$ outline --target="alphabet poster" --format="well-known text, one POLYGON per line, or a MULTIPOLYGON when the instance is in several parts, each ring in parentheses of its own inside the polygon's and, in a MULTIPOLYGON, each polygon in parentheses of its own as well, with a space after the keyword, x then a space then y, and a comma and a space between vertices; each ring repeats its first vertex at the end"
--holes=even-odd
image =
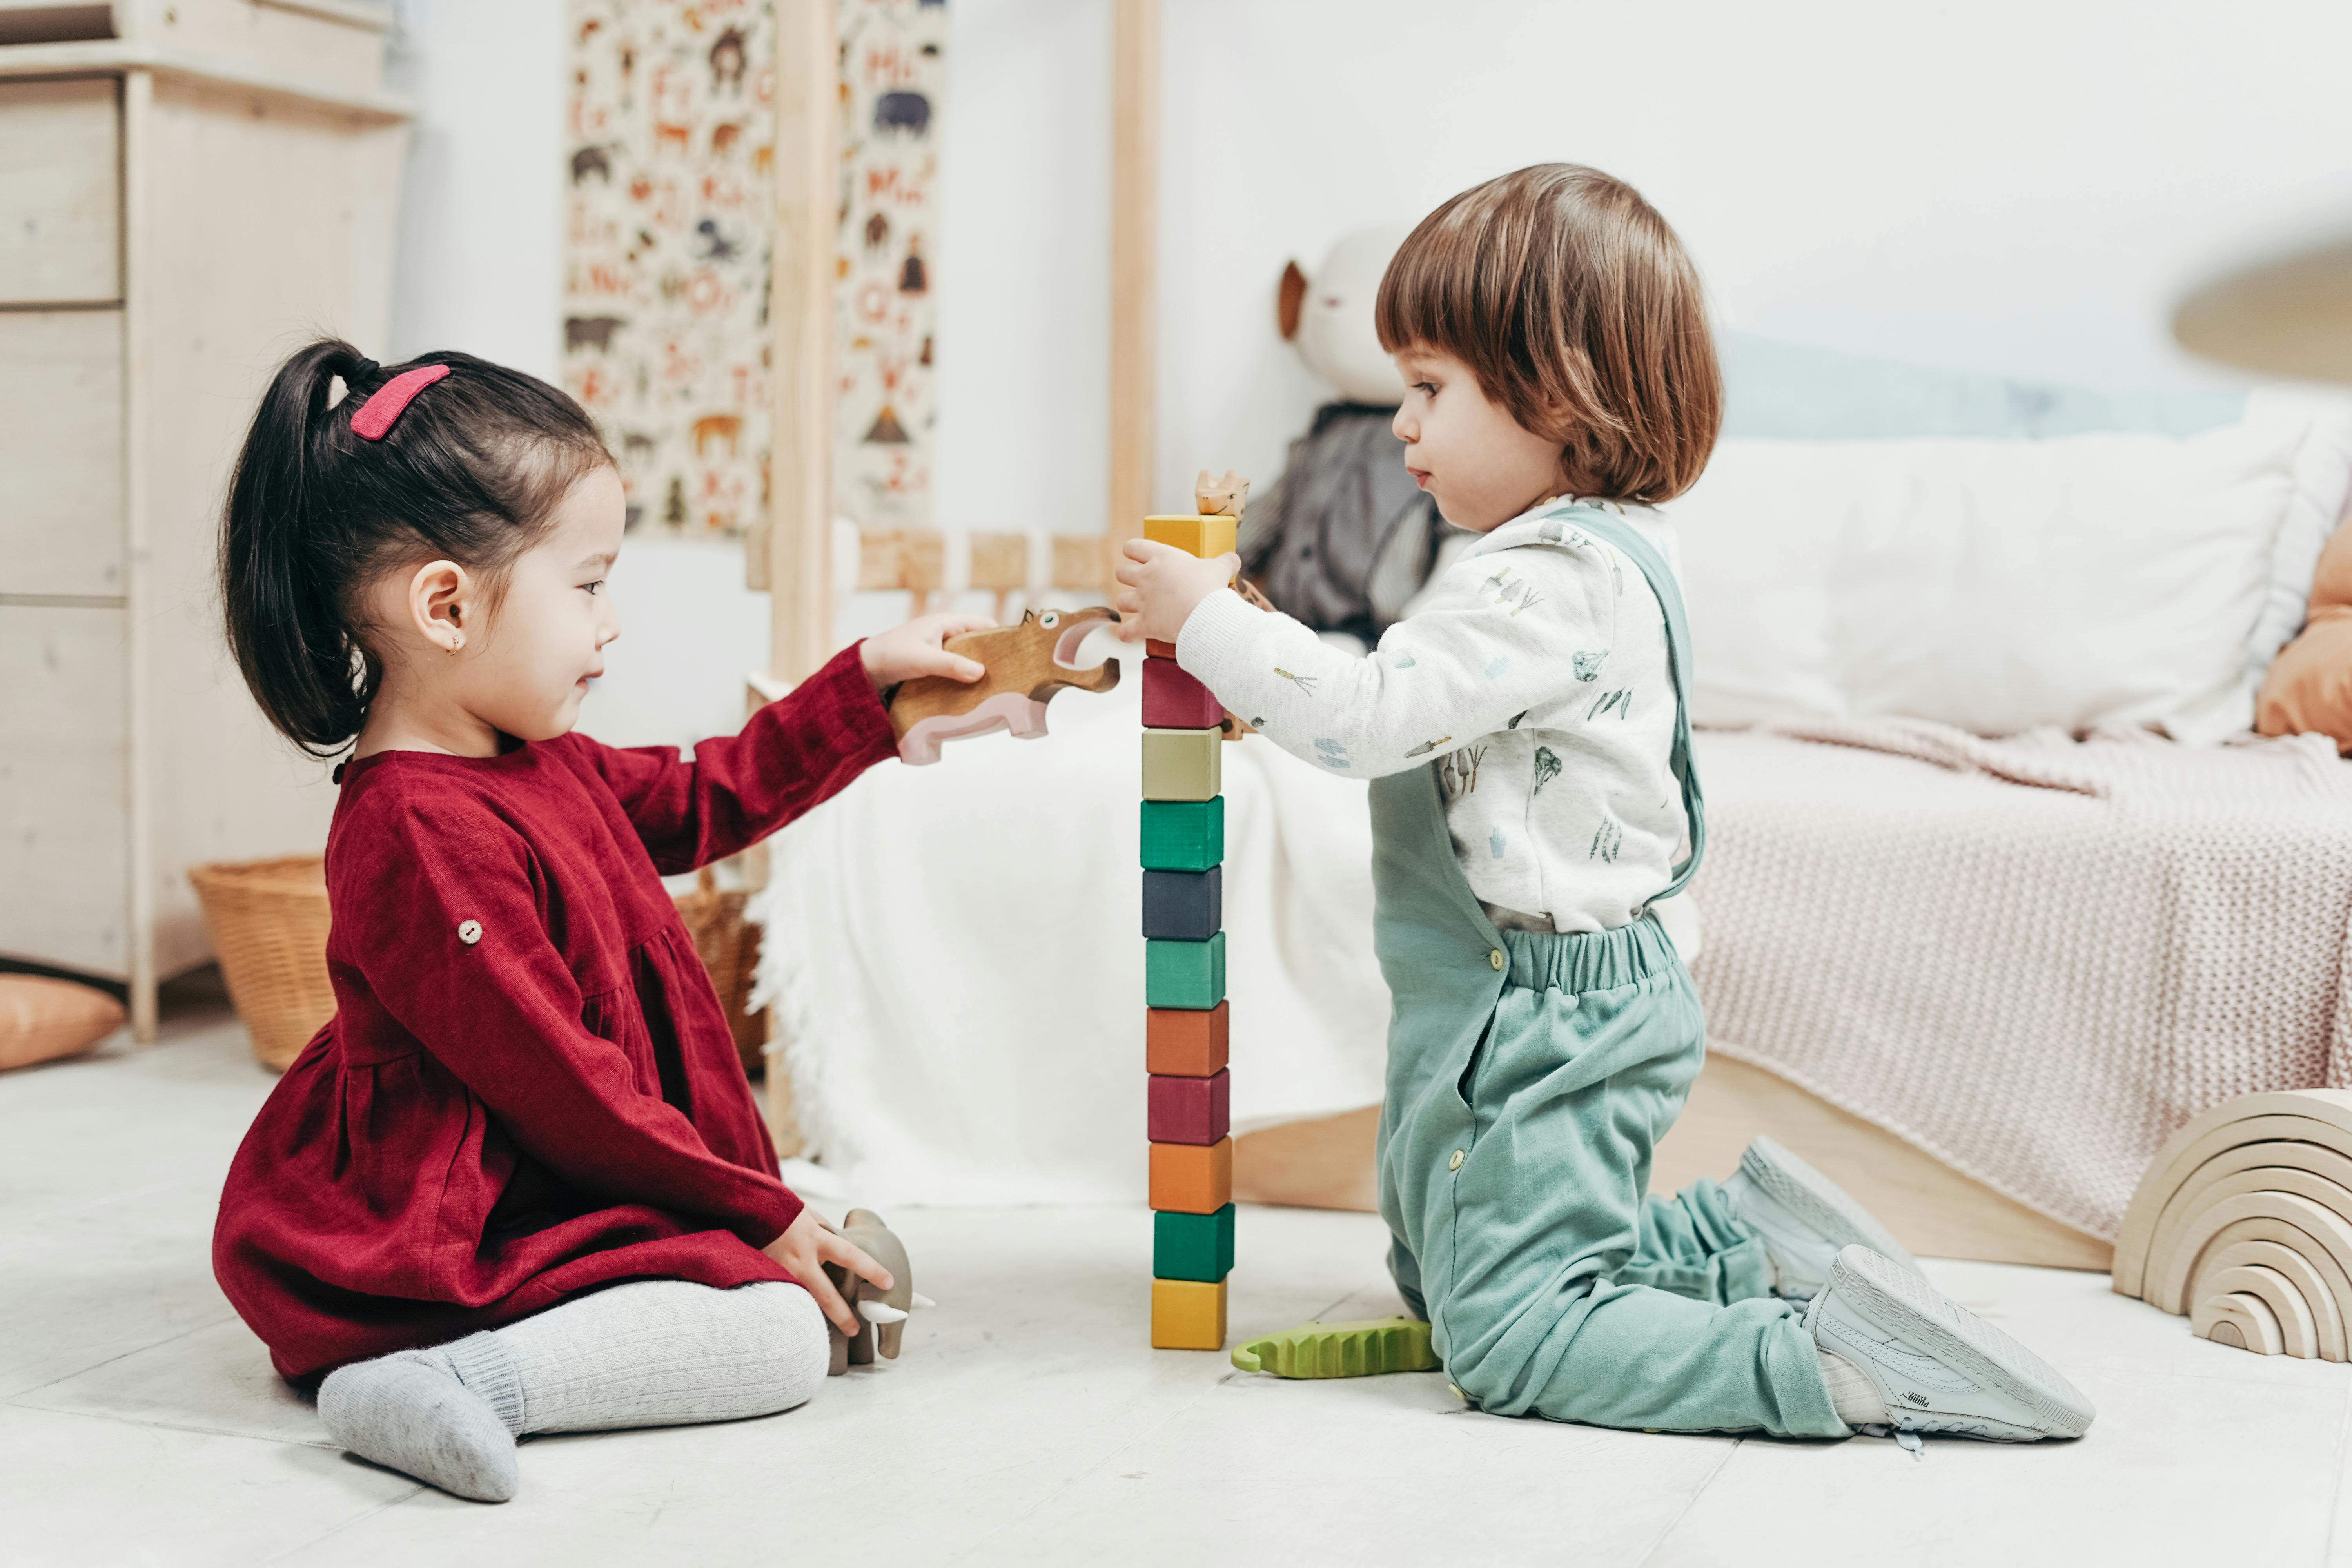
POLYGON ((835 356, 841 377, 835 440, 835 512, 867 527, 922 529, 931 526, 930 469, 936 309, 933 302, 938 235, 938 133, 946 39, 945 6, 937 0, 844 0, 840 7, 845 121, 840 131, 844 184, 835 312, 835 356))
MULTIPOLYGON (((758 529, 766 515, 772 431, 769 290, 773 229, 774 32, 769 0, 572 0, 562 384, 594 416, 621 463, 630 526, 683 537, 732 538, 758 529)), ((837 390, 835 489, 838 513, 868 526, 929 526, 938 173, 936 150, 946 23, 941 0, 839 0, 842 183, 835 294, 837 390)))

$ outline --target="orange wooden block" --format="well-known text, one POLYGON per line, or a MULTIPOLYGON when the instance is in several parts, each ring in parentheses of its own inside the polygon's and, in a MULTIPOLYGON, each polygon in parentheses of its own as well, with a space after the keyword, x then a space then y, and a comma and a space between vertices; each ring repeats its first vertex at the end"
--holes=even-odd
POLYGON ((1157 1211, 1212 1214, 1232 1200, 1232 1138, 1228 1136, 1211 1145, 1150 1143, 1149 1206, 1157 1211))
POLYGON ((1147 1071, 1153 1076, 1208 1078, 1227 1067, 1229 1002, 1220 1001, 1213 1010, 1155 1008, 1147 1010, 1147 1071))

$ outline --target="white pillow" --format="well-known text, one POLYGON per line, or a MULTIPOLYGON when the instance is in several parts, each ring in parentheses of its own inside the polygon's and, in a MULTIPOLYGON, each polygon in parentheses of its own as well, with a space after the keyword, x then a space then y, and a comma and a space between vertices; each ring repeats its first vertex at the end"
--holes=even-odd
POLYGON ((2103 723, 2158 726, 2181 740, 2207 743, 2251 726, 2254 693, 2272 658, 2300 624, 2314 563, 2352 483, 2352 416, 2340 403, 2280 399, 2251 410, 2246 422, 2186 437, 2111 433, 2038 441, 1723 442, 1699 485, 1668 510, 1680 537, 1696 651, 1694 721, 1723 728, 1790 718, 1905 714, 1999 735, 2052 724, 2074 731, 2103 723))

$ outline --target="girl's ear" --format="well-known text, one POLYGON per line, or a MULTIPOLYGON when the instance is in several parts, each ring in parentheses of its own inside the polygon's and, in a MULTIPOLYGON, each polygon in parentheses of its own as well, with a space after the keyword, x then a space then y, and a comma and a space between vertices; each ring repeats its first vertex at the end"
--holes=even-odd
POLYGON ((475 582, 465 567, 444 558, 418 567, 409 581, 406 598, 409 623, 413 630, 433 647, 454 655, 463 647, 476 601, 475 582))

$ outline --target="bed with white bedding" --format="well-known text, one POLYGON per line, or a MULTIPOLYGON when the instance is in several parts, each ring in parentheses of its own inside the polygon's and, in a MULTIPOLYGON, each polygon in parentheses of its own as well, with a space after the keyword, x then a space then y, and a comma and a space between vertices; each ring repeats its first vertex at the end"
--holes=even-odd
MULTIPOLYGON (((1692 892, 1707 936, 1695 967, 1717 1052, 1763 1067, 2069 1227, 2110 1237, 2142 1163, 2173 1125, 2230 1093, 2346 1082, 2347 924, 2352 923, 2352 771, 2324 741, 2239 744, 2263 666, 2297 626, 2312 564, 2352 489, 2352 422, 2338 406, 2257 399, 2241 424, 2198 434, 2096 433, 2037 441, 1966 439, 1969 421, 2058 406, 2074 428, 2101 423, 2083 404, 1960 389, 1933 440, 1727 441, 1698 490, 1675 506, 1698 653, 1697 754, 1709 801, 1710 854, 1692 892)), ((767 980, 780 1005, 799 1121, 826 1180, 882 1202, 1139 1201, 1142 1194, 1141 964, 1135 848, 1137 681, 1056 700, 1048 739, 961 742, 932 769, 882 768, 773 842, 767 980)), ((1247 741, 1226 748, 1226 905, 1236 1131, 1320 1118, 1377 1103, 1387 997, 1370 953, 1369 849, 1362 788, 1247 741)), ((2180 402, 2147 407, 2193 426, 2180 402)))

